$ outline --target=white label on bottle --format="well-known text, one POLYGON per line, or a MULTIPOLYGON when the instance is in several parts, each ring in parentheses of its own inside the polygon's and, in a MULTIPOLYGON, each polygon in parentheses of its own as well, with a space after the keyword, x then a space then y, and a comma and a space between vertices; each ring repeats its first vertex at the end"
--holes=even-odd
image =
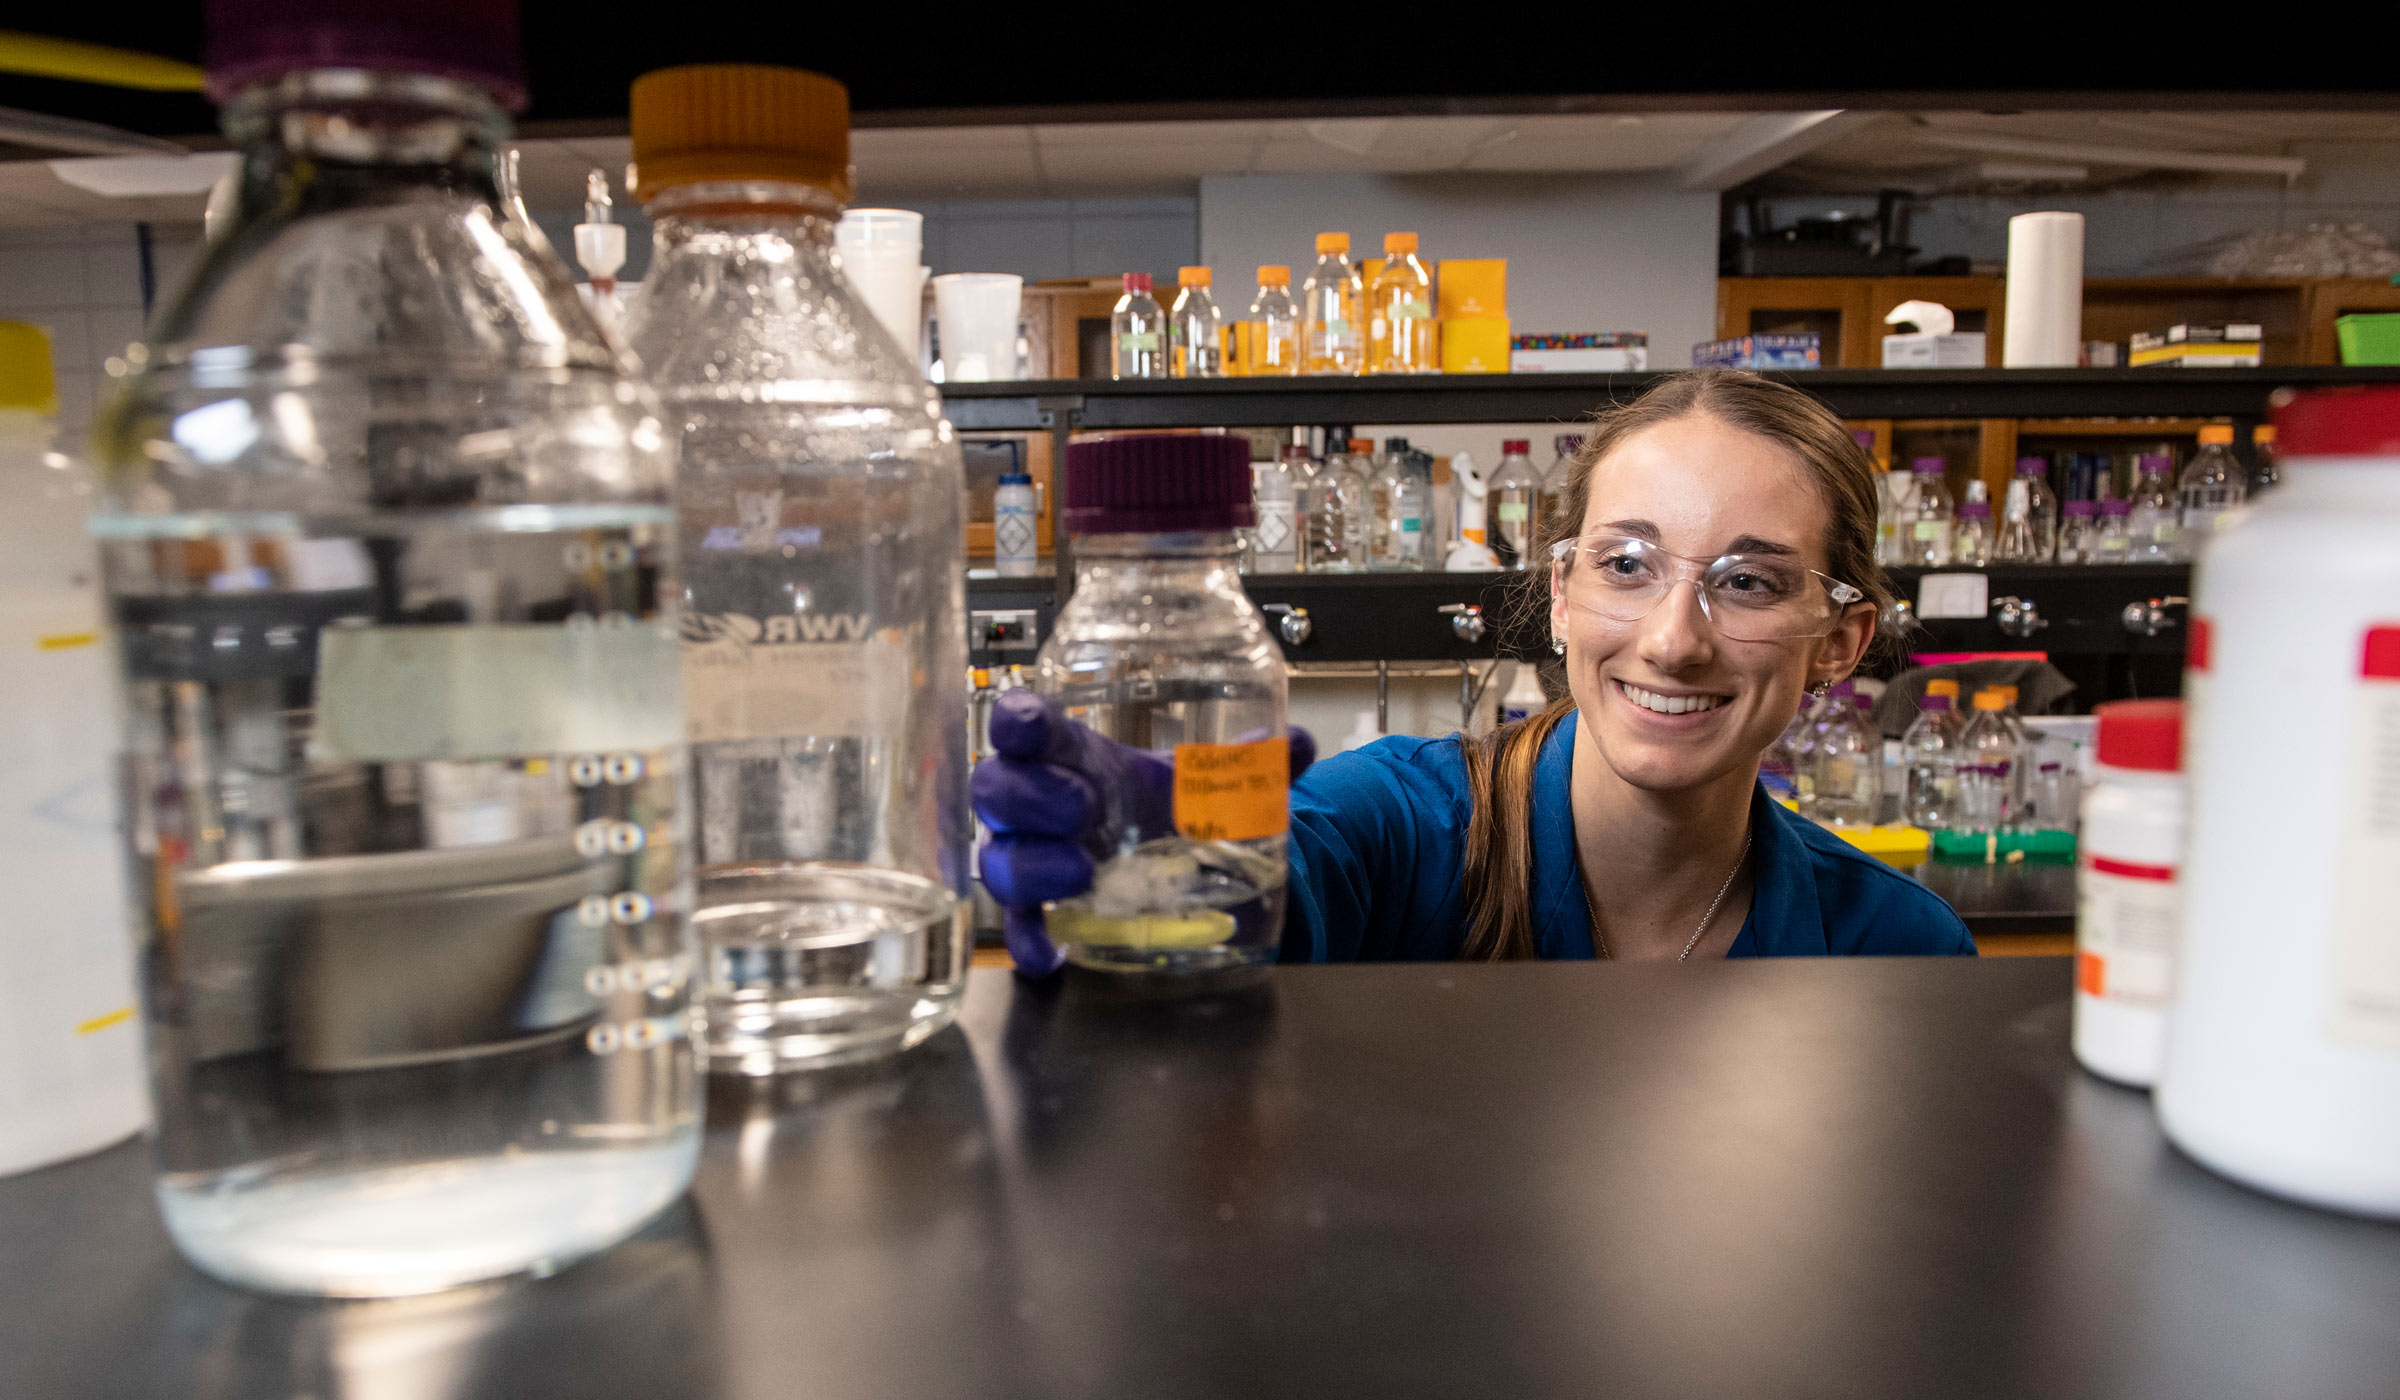
POLYGON ((334 762, 399 762, 656 749, 677 742, 682 711, 675 639, 656 623, 614 616, 565 624, 478 624, 325 628, 319 635, 317 718, 309 746, 310 758, 334 762))
POLYGON ((868 636, 868 618, 859 614, 779 615, 761 619, 730 614, 686 615, 682 665, 691 743, 755 739, 818 737, 865 737, 896 732, 904 723, 910 697, 909 639, 895 630, 868 636))
POLYGON ((1501 502, 1497 508, 1497 519, 1503 523, 1522 523, 1528 519, 1529 509, 1524 502, 1501 502))
POLYGON ((1927 574, 1920 579, 1917 615, 1924 619, 1981 619, 1988 611, 1988 575, 1980 573, 1927 574))
POLYGON ((1913 537, 1920 541, 1929 541, 1943 539, 1948 531, 1947 523, 1936 520, 1920 520, 1913 523, 1913 537))
POLYGON ((2400 920, 2393 911, 2400 906, 2400 624, 2370 627, 2364 638, 2360 681, 2354 703, 2347 802, 2333 908, 2333 925, 2328 958, 2329 983, 2328 1032, 2336 1042, 2400 1054, 2400 920))
POLYGON ((1255 552, 1261 555, 1290 555, 1294 545, 1294 505, 1289 502, 1259 502, 1256 506, 1257 521, 1253 538, 1255 552))
POLYGON ((2175 867, 2116 860, 2087 852, 2078 870, 2077 987, 2087 994, 2130 1003, 2161 1006, 2172 999, 2175 955, 2182 903, 2175 867))
POLYGON ((1121 348, 1143 351, 1155 351, 1160 343, 1158 333, 1154 331, 1122 333, 1118 338, 1121 348))

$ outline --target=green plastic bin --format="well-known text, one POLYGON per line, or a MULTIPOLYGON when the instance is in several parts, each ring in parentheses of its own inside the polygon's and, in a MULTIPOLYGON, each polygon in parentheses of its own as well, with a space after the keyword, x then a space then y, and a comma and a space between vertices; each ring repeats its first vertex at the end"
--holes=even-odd
POLYGON ((2337 317, 2335 322, 2341 363, 2345 365, 2386 366, 2400 365, 2400 313, 2354 313, 2337 317))

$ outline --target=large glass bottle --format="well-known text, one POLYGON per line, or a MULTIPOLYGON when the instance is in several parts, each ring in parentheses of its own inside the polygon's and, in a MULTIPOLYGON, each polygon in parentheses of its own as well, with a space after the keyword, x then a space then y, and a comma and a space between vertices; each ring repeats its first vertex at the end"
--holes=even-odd
POLYGON ((1940 567, 1949 564, 1955 527, 1955 509, 1944 482, 1946 466, 1940 457, 1919 457, 1912 464, 1913 485, 1908 504, 1899 515, 1897 562, 1903 565, 1940 567))
POLYGON ((1421 571, 1425 569, 1431 497, 1430 472, 1420 474, 1406 438, 1386 438, 1384 452, 1375 457, 1370 478, 1371 528, 1367 567, 1380 571, 1421 571))
POLYGON ((494 171, 517 88, 513 7, 451 7, 357 21, 350 5, 223 3, 211 7, 211 85, 241 159, 237 210, 161 308, 98 429, 100 493, 93 522, 120 642, 134 887, 143 907, 161 1205, 171 1236, 200 1268, 238 1283, 296 1293, 392 1296, 562 1264, 618 1240, 681 1194, 697 1159, 700 1110, 686 1007, 692 977, 670 438, 632 363, 608 342, 540 235, 503 213, 494 171))
POLYGON ((1300 374, 1300 311, 1290 291, 1290 267, 1283 265, 1262 265, 1256 269, 1260 288, 1244 319, 1234 328, 1241 341, 1242 373, 1254 376, 1288 376, 1300 374))
POLYGON ((2247 495, 2247 474, 2232 453, 2233 430, 2230 425, 2212 424, 2199 429, 2199 449, 2177 482, 2181 515, 2177 554, 2184 559, 2194 558, 2227 513, 2242 504, 2247 495))
POLYGON ((2134 563, 2173 563, 2185 557, 2181 523, 2182 505, 2171 482, 2173 458, 2164 452, 2140 454, 2137 459, 2138 476, 2130 502, 2127 524, 2128 542, 2126 561, 2134 563))
POLYGON ((639 190, 655 226, 651 266, 626 316, 630 344, 648 368, 683 448, 675 486, 686 562, 682 663, 690 712, 703 1013, 710 1070, 752 1074, 871 1057, 919 1042, 953 1016, 968 957, 965 893, 971 828, 966 801, 963 470, 938 398, 834 266, 833 230, 849 191, 846 92, 833 80, 798 70, 731 64, 663 69, 634 84, 631 126, 639 190))
POLYGON ((1316 235, 1317 262, 1303 288, 1301 315, 1301 360, 1303 371, 1310 374, 1357 374, 1363 370, 1365 357, 1364 292, 1360 275, 1349 259, 1350 242, 1347 233, 1332 232, 1316 235))
POLYGON ((1223 377, 1225 373, 1225 324, 1211 292, 1212 272, 1207 266, 1186 266, 1178 269, 1179 290, 1169 316, 1172 375, 1177 378, 1223 377))
POLYGON ((1545 506, 1542 474, 1529 459, 1530 440, 1507 440, 1502 443, 1503 455, 1487 485, 1489 544, 1504 569, 1519 570, 1534 566, 1533 554, 1545 506))
POLYGON ((1075 537, 1076 588, 1039 654, 1035 684, 1077 722, 1155 759, 1104 790, 1094 889, 1048 910, 1048 929, 1069 962, 1118 973, 1232 973, 1270 960, 1283 930, 1288 819, 1287 678, 1282 656, 1235 571, 1236 531, 1253 521, 1247 441, 1235 436, 1135 435, 1073 444, 1067 449, 1062 524, 1075 537))
POLYGON ((1418 238, 1414 232, 1396 232, 1385 237, 1385 259, 1367 292, 1368 340, 1366 366, 1368 373, 1432 373, 1440 370, 1431 278, 1417 256, 1418 238))
POLYGON ((1168 324, 1154 297, 1151 274, 1129 272, 1122 277, 1122 294, 1112 310, 1110 341, 1113 379, 1162 379, 1170 377, 1171 363, 1168 324))

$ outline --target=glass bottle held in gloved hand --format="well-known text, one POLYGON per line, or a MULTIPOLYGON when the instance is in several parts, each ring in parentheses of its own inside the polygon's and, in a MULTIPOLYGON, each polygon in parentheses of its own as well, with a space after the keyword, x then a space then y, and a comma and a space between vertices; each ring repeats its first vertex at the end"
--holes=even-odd
POLYGON ((375 11, 331 0, 213 0, 209 81, 242 159, 236 209, 159 310, 100 426, 96 531, 120 646, 127 804, 143 923, 161 1211, 184 1255, 216 1277, 286 1293, 386 1297, 561 1266, 623 1238, 683 1193, 699 1154, 700 1106, 686 1007, 692 982, 682 703, 673 620, 680 589, 669 495, 673 442, 633 364, 610 343, 540 234, 507 213, 496 175, 510 107, 522 102, 513 5, 440 3, 375 11))
POLYGON ((1139 435, 1072 444, 1067 451, 1062 524, 1075 539, 1076 589, 1040 652, 1034 683, 1068 718, 1148 759, 1102 790, 1094 882, 1089 894, 1055 902, 1046 913, 1050 939, 1077 966, 1115 972, 1188 973, 1237 969, 1271 960, 1283 929, 1288 818, 1287 680, 1284 660, 1235 572, 1236 531, 1253 523, 1247 440, 1241 437, 1139 435))
POLYGON ((683 446, 676 486, 686 564, 682 662, 689 713, 697 870, 694 920, 704 960, 701 1007, 711 1071, 751 1074, 870 1058, 921 1042, 954 1016, 967 961, 968 815, 964 619, 964 478, 958 446, 937 397, 834 264, 834 230, 850 190, 846 91, 823 75, 761 65, 698 65, 645 74, 632 88, 631 133, 640 195, 655 221, 653 261, 626 318, 629 339, 658 389, 683 446))

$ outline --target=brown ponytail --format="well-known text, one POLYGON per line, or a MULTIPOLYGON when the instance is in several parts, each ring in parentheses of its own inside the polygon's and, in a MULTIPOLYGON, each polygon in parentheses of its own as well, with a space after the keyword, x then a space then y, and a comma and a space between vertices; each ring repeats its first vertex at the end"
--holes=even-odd
MULTIPOLYGON (((1633 402, 1602 410, 1569 469, 1566 491, 1551 501, 1538 530, 1534 558, 1546 564, 1552 544, 1579 532, 1589 503, 1591 471, 1619 442, 1636 431, 1691 414, 1703 414, 1788 447, 1814 479, 1830 516, 1824 544, 1828 574, 1860 587, 1881 617, 1889 617, 1893 594, 1874 553, 1879 484, 1872 459, 1831 411, 1801 390, 1740 371, 1706 370, 1662 378, 1633 402)), ((1542 747, 1574 707, 1556 663, 1543 664, 1544 691, 1557 697, 1544 712, 1462 744, 1472 807, 1466 838, 1461 892, 1473 919, 1460 955, 1464 960, 1526 960, 1534 958, 1531 821, 1534 773, 1542 747)), ((1515 605, 1524 623, 1548 617, 1550 572, 1539 566, 1524 571, 1515 605)))

